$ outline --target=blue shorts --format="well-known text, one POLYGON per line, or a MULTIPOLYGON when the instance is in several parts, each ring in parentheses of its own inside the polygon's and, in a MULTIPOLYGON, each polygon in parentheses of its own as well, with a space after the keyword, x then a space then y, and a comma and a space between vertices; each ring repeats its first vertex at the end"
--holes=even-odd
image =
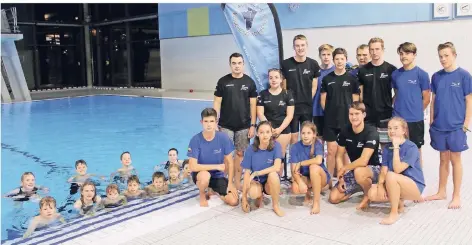
MULTIPOLYGON (((361 191, 363 191, 362 187, 356 182, 354 174, 354 170, 352 170, 343 175, 345 186, 346 192, 345 190, 345 195, 351 195, 361 191)), ((377 184, 380 172, 381 166, 368 165, 367 167, 371 169, 373 173, 372 182, 372 184, 377 184)), ((340 182, 336 183, 335 187, 336 189, 339 183, 340 182)))
MULTIPOLYGON (((324 171, 327 177, 327 182, 324 184, 329 184, 331 179, 331 177, 327 169, 322 167, 322 168, 324 171)), ((310 181, 310 176, 309 171, 306 172, 301 174, 306 177, 307 177, 308 181, 310 181)))
POLYGON ((464 151, 468 149, 467 140, 467 136, 465 132, 461 129, 453 131, 448 131, 444 132, 442 131, 438 131, 432 128, 429 129, 431 140, 431 144, 432 148, 436 150, 441 152, 446 151, 456 152, 460 152, 464 151))

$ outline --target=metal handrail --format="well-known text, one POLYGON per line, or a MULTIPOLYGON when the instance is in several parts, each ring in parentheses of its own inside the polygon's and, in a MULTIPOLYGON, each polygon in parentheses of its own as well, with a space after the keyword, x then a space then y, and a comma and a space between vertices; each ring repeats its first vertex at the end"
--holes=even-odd
POLYGON ((2 32, 11 33, 19 33, 20 31, 19 32, 17 13, 16 7, 12 7, 8 9, 2 9, 1 12, 2 23, 1 30, 2 32))

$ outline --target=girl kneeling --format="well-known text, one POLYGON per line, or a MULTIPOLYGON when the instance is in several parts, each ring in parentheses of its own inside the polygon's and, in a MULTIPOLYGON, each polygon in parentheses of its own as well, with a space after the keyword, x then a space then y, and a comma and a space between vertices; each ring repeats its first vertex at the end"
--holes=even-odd
POLYGON ((251 199, 256 199, 256 206, 261 207, 263 199, 263 192, 266 194, 271 195, 274 212, 279 216, 283 217, 285 213, 279 208, 280 178, 277 172, 280 170, 282 154, 280 143, 273 140, 272 133, 272 129, 271 125, 267 120, 259 123, 256 129, 256 136, 253 144, 248 147, 245 153, 242 163, 242 168, 246 170, 244 176, 244 184, 242 196, 242 208, 244 212, 249 212, 249 206, 247 198, 248 192, 251 199))

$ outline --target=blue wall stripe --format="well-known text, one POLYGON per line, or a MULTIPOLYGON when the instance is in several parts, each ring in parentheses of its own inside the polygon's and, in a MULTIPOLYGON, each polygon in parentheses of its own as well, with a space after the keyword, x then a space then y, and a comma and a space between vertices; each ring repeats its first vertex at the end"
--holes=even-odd
MULTIPOLYGON (((349 3, 345 4, 341 3, 332 4, 324 3, 314 3, 300 4, 300 7, 294 12, 290 11, 288 3, 275 3, 279 15, 281 26, 283 30, 294 29, 362 25, 389 23, 402 23, 407 22, 432 21, 432 4, 428 3, 402 3, 398 4, 390 3, 369 3, 355 4, 349 3)), ((160 39, 182 37, 187 37, 187 29, 186 16, 181 16, 189 8, 209 6, 210 31, 210 35, 227 34, 231 33, 223 13, 219 4, 159 4, 160 35, 160 39)))

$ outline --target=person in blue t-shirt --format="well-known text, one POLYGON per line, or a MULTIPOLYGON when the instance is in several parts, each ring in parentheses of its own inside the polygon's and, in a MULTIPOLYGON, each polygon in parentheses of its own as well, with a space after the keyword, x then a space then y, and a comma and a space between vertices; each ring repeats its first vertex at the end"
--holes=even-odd
POLYGON ((256 199, 256 206, 261 208, 262 204, 263 198, 262 192, 268 195, 271 195, 273 208, 274 212, 281 217, 286 214, 279 208, 280 178, 277 172, 280 170, 282 155, 281 144, 273 139, 272 134, 272 127, 270 122, 266 121, 262 121, 257 125, 254 143, 247 148, 242 163, 242 168, 246 170, 244 176, 244 184, 242 196, 242 208, 244 212, 249 212, 249 205, 247 199, 248 193, 251 199, 256 199))
POLYGON ((222 132, 216 131, 217 124, 216 120, 217 116, 217 112, 212 108, 206 108, 201 113, 201 122, 203 127, 203 131, 193 136, 189 144, 187 155, 189 158, 189 167, 192 173, 192 178, 194 182, 198 187, 200 192, 200 206, 205 207, 209 206, 207 200, 209 197, 205 192, 206 188, 211 188, 214 192, 218 193, 221 199, 227 204, 233 206, 237 206, 239 201, 238 192, 233 186, 232 179, 234 174, 232 153, 234 146, 226 133, 222 132), (228 169, 228 175, 229 181, 225 177, 225 162, 227 163, 228 169))
POLYGON ((320 102, 321 94, 321 86, 323 77, 332 72, 335 68, 332 57, 332 52, 334 51, 334 47, 329 44, 322 44, 318 49, 319 53, 319 57, 321 61, 320 70, 320 75, 318 78, 317 87, 315 95, 313 99, 313 122, 316 126, 318 130, 317 135, 321 138, 323 137, 324 127, 324 111, 321 105, 321 100, 320 102))
POLYGON ((430 81, 428 73, 416 66, 415 61, 417 49, 414 43, 405 42, 398 47, 397 52, 403 65, 403 67, 397 70, 392 73, 392 86, 395 92, 393 99, 393 116, 397 116, 406 120, 408 127, 409 140, 416 144, 420 152, 420 162, 422 162, 421 152, 421 148, 424 143, 424 111, 430 103, 430 81))
POLYGON ((292 175, 293 179, 292 186, 292 192, 295 194, 306 194, 305 203, 311 202, 311 194, 309 190, 312 187, 314 199, 311 214, 318 214, 320 211, 320 200, 321 190, 329 185, 331 177, 324 163, 323 155, 324 157, 323 145, 320 140, 317 139, 317 129, 315 124, 309 121, 302 123, 301 140, 292 146, 290 152, 290 161, 292 169, 292 175))
POLYGON ((453 180, 454 188, 452 200, 448 207, 450 209, 457 209, 461 207, 460 195, 460 191, 462 179, 462 171, 461 152, 468 149, 466 131, 471 131, 468 129, 472 112, 472 78, 470 73, 456 65, 456 49, 452 43, 447 42, 438 46, 438 51, 441 64, 444 68, 433 75, 431 86, 433 94, 430 109, 430 125, 431 146, 436 150, 440 152, 440 175, 438 192, 434 195, 427 197, 426 200, 441 200, 446 199, 446 189, 449 172, 449 162, 452 162, 453 172, 453 180))
POLYGON ((410 200, 419 201, 423 200, 421 195, 425 187, 424 177, 420 161, 420 154, 416 144, 408 139, 408 124, 403 118, 397 117, 393 117, 388 124, 388 135, 391 141, 385 147, 382 152, 382 166, 378 184, 373 184, 368 194, 370 201, 379 202, 385 202, 389 201, 391 205, 390 215, 382 220, 380 224, 389 225, 395 223, 399 217, 399 212, 402 212, 404 208, 404 200, 410 200))

